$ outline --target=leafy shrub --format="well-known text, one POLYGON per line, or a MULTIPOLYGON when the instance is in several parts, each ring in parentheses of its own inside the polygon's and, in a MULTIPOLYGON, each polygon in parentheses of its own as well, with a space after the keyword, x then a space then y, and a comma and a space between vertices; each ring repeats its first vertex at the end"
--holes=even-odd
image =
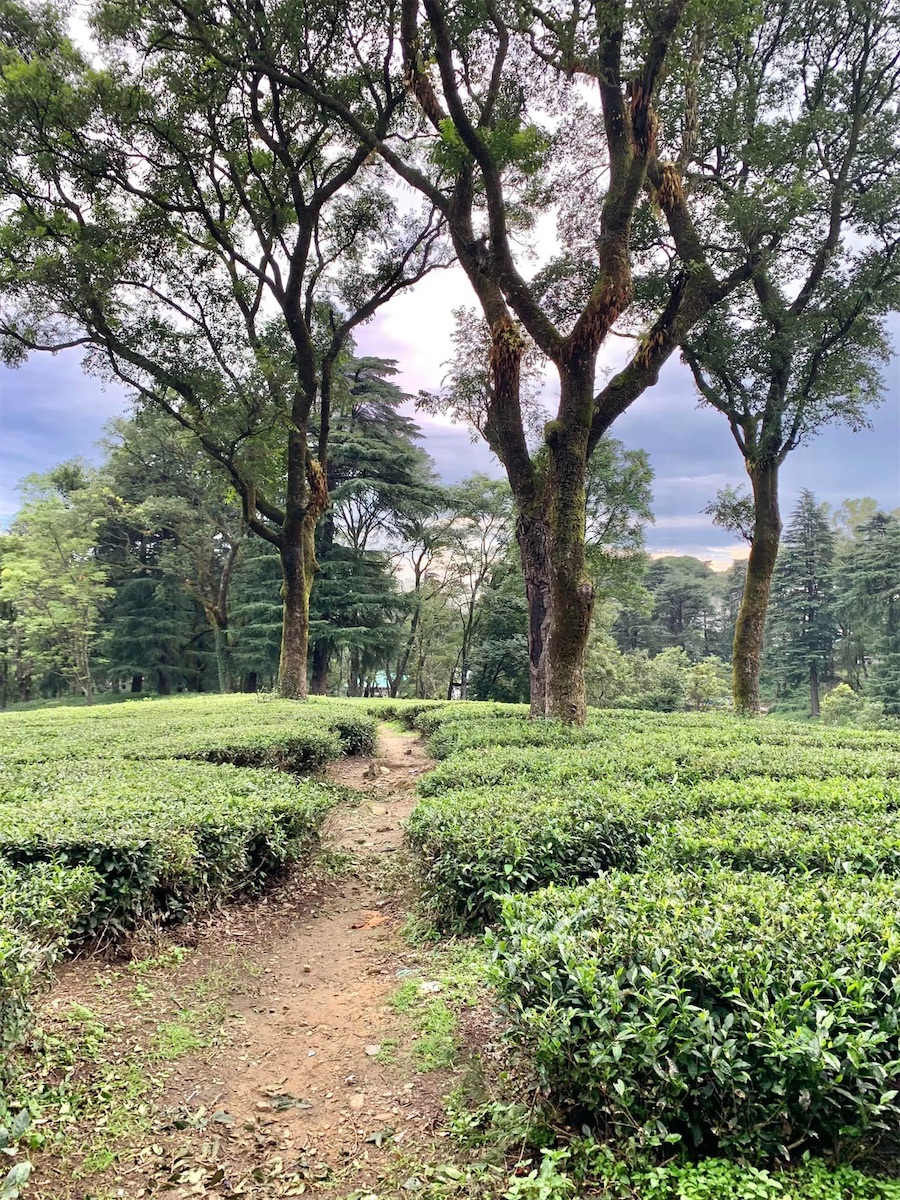
POLYGON ((328 719, 329 728, 340 738, 343 754, 357 756, 367 756, 375 754, 377 739, 377 725, 373 717, 357 710, 351 710, 348 705, 346 710, 337 707, 328 719))
MULTIPOLYGON (((450 754, 419 784, 420 795, 485 786, 533 785, 560 791, 577 783, 612 778, 664 781, 673 785, 688 785, 706 780, 739 780, 760 775, 790 782, 798 778, 825 779, 829 777, 895 779, 900 775, 900 754, 887 750, 860 751, 842 747, 784 746, 741 742, 710 747, 688 735, 681 737, 632 736, 587 744, 573 736, 567 744, 553 745, 553 733, 546 734, 543 745, 528 741, 528 727, 501 744, 490 742, 450 754)), ((430 740, 453 738, 455 726, 444 726, 430 740)))
POLYGON ((261 703, 242 695, 128 701, 98 709, 71 708, 3 714, 0 718, 0 759, 8 763, 34 761, 54 762, 63 759, 160 758, 189 757, 238 765, 271 766, 302 773, 315 771, 343 754, 370 753, 374 748, 376 725, 374 718, 359 706, 345 702, 311 701, 303 704, 279 700, 261 703))
POLYGON ((662 864, 691 866, 716 865, 772 872, 814 872, 870 875, 900 873, 900 829, 895 811, 843 815, 840 811, 768 812, 762 822, 759 807, 735 811, 729 810, 687 817, 656 828, 653 845, 641 866, 649 870, 662 864))
MULTIPOLYGON (((327 763, 340 757, 343 752, 342 740, 336 731, 307 725, 288 736, 275 739, 264 734, 246 734, 241 737, 223 735, 210 739, 210 744, 204 745, 196 735, 184 741, 182 749, 176 741, 169 744, 167 757, 172 756, 240 767, 270 768, 297 774, 311 774, 320 771, 327 763)), ((149 757, 146 747, 135 748, 134 757, 141 758, 149 757)))
POLYGON ((52 768, 42 763, 8 775, 0 795, 0 857, 15 865, 49 862, 93 868, 99 878, 91 909, 78 923, 79 934, 93 934, 110 927, 120 929, 147 918, 176 919, 189 909, 260 887, 274 872, 309 855, 338 791, 321 783, 297 780, 279 773, 205 764, 121 761, 112 772, 108 763, 77 761, 52 768), (35 796, 28 804, 21 804, 21 794, 33 787, 35 796))
POLYGON ((851 1166, 830 1167, 820 1161, 812 1161, 794 1169, 782 1170, 760 1169, 719 1158, 708 1158, 695 1162, 675 1162, 660 1166, 644 1168, 613 1161, 609 1152, 595 1144, 599 1170, 591 1175, 592 1193, 626 1200, 900 1200, 900 1181, 872 1177, 851 1166))
POLYGON ((810 1144, 825 1147, 897 1121, 900 1110, 893 1082, 900 1068, 900 886, 869 882, 864 890, 829 881, 801 883, 758 874, 713 871, 700 875, 611 873, 580 889, 553 889, 504 901, 502 926, 490 938, 495 958, 495 982, 509 1016, 512 1037, 531 1052, 540 1080, 557 1102, 610 1133, 642 1136, 649 1144, 683 1139, 689 1146, 738 1152, 755 1161, 792 1154, 810 1144))
POLYGON ((466 749, 500 746, 509 747, 549 746, 561 748, 603 741, 607 735, 603 729, 593 725, 577 728, 550 721, 532 722, 494 716, 482 718, 448 719, 440 722, 428 741, 429 754, 440 760, 466 749))
POLYGON ((480 721, 514 718, 524 719, 528 717, 528 706, 523 704, 511 704, 476 701, 456 701, 452 702, 441 702, 415 712, 413 716, 413 726, 428 737, 443 725, 448 723, 480 721))
POLYGON ((418 858, 428 910, 435 923, 444 928, 472 927, 495 919, 502 896, 516 891, 527 891, 551 882, 572 883, 592 877, 610 866, 632 867, 637 865, 639 848, 648 842, 649 819, 661 798, 611 788, 601 794, 550 795, 501 789, 487 789, 445 793, 433 799, 420 801, 408 821, 405 837, 418 858))
POLYGON ((865 698, 856 692, 847 683, 841 683, 825 694, 822 700, 820 719, 823 724, 839 726, 845 725, 876 726, 884 720, 883 707, 876 702, 865 698))
POLYGON ((19 1040, 29 1024, 32 997, 46 978, 49 966, 66 943, 74 925, 89 909, 96 878, 89 869, 69 870, 57 864, 46 864, 17 871, 0 859, 0 1075, 8 1052, 19 1040))

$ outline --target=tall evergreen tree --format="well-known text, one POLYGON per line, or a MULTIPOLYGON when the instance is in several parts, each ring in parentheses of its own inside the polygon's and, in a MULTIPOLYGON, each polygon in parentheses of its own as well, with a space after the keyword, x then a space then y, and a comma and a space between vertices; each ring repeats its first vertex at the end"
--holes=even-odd
POLYGON ((311 598, 312 690, 321 694, 327 690, 329 665, 335 650, 348 650, 348 691, 357 694, 362 676, 380 670, 394 654, 400 637, 394 626, 407 608, 397 588, 386 547, 402 520, 429 512, 438 500, 431 460, 418 443, 421 434, 416 423, 399 409, 411 399, 395 382, 396 362, 373 357, 347 359, 337 377, 341 386, 335 389, 327 479, 332 502, 317 530, 316 553, 319 569, 311 598))
POLYGON ((277 549, 269 542, 251 533, 247 540, 235 569, 231 603, 232 659, 236 670, 240 674, 242 690, 251 692, 275 686, 278 674, 282 628, 282 603, 281 599, 282 573, 277 549))
POLYGON ((775 678, 791 686, 808 679, 812 716, 819 716, 819 689, 822 678, 831 671, 834 644, 837 636, 836 607, 833 578, 835 538, 829 523, 825 506, 817 504, 812 493, 804 488, 789 523, 773 577, 772 600, 768 630, 770 660, 775 678))
POLYGON ((858 620, 866 631, 866 644, 870 649, 871 679, 868 689, 873 697, 881 701, 887 713, 900 717, 900 518, 877 511, 873 516, 860 527, 853 549, 846 560, 843 593, 846 600, 858 612, 858 620))

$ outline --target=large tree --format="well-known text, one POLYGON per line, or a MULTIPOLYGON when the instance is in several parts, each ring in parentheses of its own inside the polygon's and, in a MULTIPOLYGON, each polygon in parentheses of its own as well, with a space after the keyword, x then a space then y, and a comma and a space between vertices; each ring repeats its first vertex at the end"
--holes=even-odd
MULTIPOLYGON (((49 5, 31 8, 5 0, 0 8, 0 189, 6 198, 0 235, 0 326, 8 361, 33 351, 83 346, 90 368, 112 377, 195 435, 206 452, 228 472, 253 532, 278 548, 282 567, 283 613, 280 684, 284 696, 306 695, 310 592, 316 568, 314 534, 328 501, 326 481, 331 399, 335 368, 353 330, 400 290, 442 261, 440 224, 428 204, 400 208, 385 185, 383 167, 326 110, 259 72, 245 54, 236 66, 218 62, 154 8, 111 0, 92 9, 94 47, 82 54, 66 35, 63 13, 49 5)), ((382 106, 366 91, 340 19, 281 26, 273 48, 297 71, 323 71, 334 89, 359 102, 381 136, 389 130, 399 97, 382 106)), ((392 37, 373 20, 365 25, 369 51, 390 61, 392 37)))
MULTIPOLYGON (((528 594, 532 711, 575 722, 584 718, 583 660, 595 592, 585 562, 585 478, 587 461, 611 423, 658 377, 660 368, 694 324, 748 275, 751 264, 743 246, 720 236, 705 241, 695 220, 698 212, 684 186, 682 173, 702 110, 696 102, 697 21, 707 41, 734 40, 749 21, 738 6, 720 2, 687 19, 688 0, 638 7, 621 4, 500 7, 488 0, 460 10, 435 0, 402 0, 398 28, 402 72, 391 73, 364 34, 371 5, 340 11, 369 90, 364 104, 334 85, 316 63, 300 64, 284 52, 279 38, 292 6, 273 0, 248 9, 236 3, 185 5, 161 4, 178 37, 232 68, 249 57, 267 82, 292 89, 339 118, 361 145, 376 152, 446 218, 456 255, 478 298, 490 346, 490 383, 483 433, 506 468, 517 507, 517 534, 528 594), (532 453, 519 376, 530 343, 551 363, 559 381, 559 406, 532 453), (537 216, 557 204, 559 253, 535 272, 529 265, 537 216), (597 355, 628 326, 638 337, 626 364, 597 388, 597 355), (402 118, 382 133, 372 118, 373 94, 380 112, 396 107, 402 118), (599 106, 570 82, 577 78, 597 88, 599 106), (398 99, 410 94, 415 106, 404 113, 398 99), (634 282, 646 265, 649 287, 634 282)), ((391 24, 394 10, 384 9, 378 19, 391 24)))
POLYGON ((779 471, 787 456, 831 422, 859 429, 881 394, 880 366, 890 353, 884 317, 900 303, 900 20, 894 0, 774 0, 764 6, 765 18, 750 41, 711 47, 704 60, 704 89, 711 118, 697 142, 690 169, 718 199, 713 216, 757 258, 751 282, 713 312, 687 340, 684 351, 702 400, 725 415, 751 481, 754 517, 745 588, 733 646, 733 693, 737 711, 758 710, 760 659, 765 620, 782 527, 778 496, 779 471), (758 132, 747 127, 746 106, 750 97, 761 115, 758 132))
MULTIPOLYGON (((184 590, 203 614, 213 641, 220 692, 234 691, 229 624, 230 587, 246 532, 242 507, 226 472, 203 451, 196 438, 153 408, 129 420, 116 420, 108 428, 107 454, 103 475, 124 505, 115 522, 109 522, 104 540, 118 578, 117 609, 122 637, 113 641, 121 669, 128 657, 141 658, 128 650, 141 640, 126 633, 129 625, 147 626, 147 604, 173 590, 162 585, 167 581, 184 590), (132 601, 143 611, 136 623, 130 609, 132 601)), ((135 690, 140 690, 140 680, 134 679, 135 690)), ((135 660, 133 675, 140 674, 135 660)))
POLYGON ((420 432, 414 421, 400 410, 411 399, 394 381, 399 369, 395 362, 369 357, 349 359, 340 369, 335 397, 327 478, 332 502, 317 533, 317 554, 323 570, 313 602, 314 635, 312 688, 320 693, 326 690, 330 659, 335 648, 347 648, 349 655, 350 692, 355 695, 363 662, 379 669, 391 658, 398 632, 389 627, 403 618, 405 602, 398 592, 386 550, 400 522, 429 512, 438 500, 431 461, 419 444, 420 432))

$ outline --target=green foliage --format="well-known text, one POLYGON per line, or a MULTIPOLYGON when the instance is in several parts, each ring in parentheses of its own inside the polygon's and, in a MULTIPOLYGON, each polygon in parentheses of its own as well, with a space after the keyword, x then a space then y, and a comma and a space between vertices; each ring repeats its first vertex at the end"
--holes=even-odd
POLYGON ((863 635, 862 666, 868 660, 871 664, 871 684, 866 685, 873 698, 882 703, 886 714, 900 716, 900 567, 900 519, 895 515, 876 512, 854 529, 855 536, 842 563, 841 576, 843 607, 852 614, 851 626, 863 635))
POLYGON ((117 761, 111 764, 75 760, 57 767, 29 765, 11 771, 0 795, 0 857, 16 865, 49 862, 92 869, 99 878, 90 908, 77 925, 81 936, 128 927, 147 919, 177 920, 196 908, 260 886, 286 864, 307 859, 336 792, 320 783, 296 781, 279 773, 201 764, 117 761))
POLYGON ((514 1039, 529 1051, 541 1082, 564 1107, 576 1107, 598 1128, 654 1145, 678 1140, 691 1147, 736 1151, 757 1162, 778 1154, 787 1157, 810 1144, 823 1147, 891 1125, 900 1109, 893 1083, 900 1054, 900 929, 897 922, 898 886, 784 882, 764 874, 711 871, 696 876, 661 872, 648 875, 611 872, 585 887, 505 900, 501 927, 489 937, 496 960, 495 983, 508 1014, 514 1039))
POLYGON ((767 626, 767 652, 775 678, 789 685, 809 681, 813 714, 817 716, 819 705, 818 680, 828 673, 837 632, 834 591, 832 575, 835 539, 822 506, 817 505, 811 492, 804 489, 786 530, 772 582, 772 594, 767 626))
POLYGON ((653 657, 666 648, 681 648, 693 660, 723 651, 720 607, 723 579, 708 564, 689 556, 660 557, 651 562, 640 582, 650 597, 649 609, 626 606, 616 620, 613 631, 620 648, 624 651, 646 650, 653 657))
POLYGON ((550 882, 570 883, 590 878, 609 866, 636 866, 638 848, 646 838, 630 805, 607 793, 603 801, 596 795, 569 796, 502 787, 448 792, 419 802, 407 824, 406 837, 418 860, 428 913, 444 928, 467 928, 493 921, 503 894, 529 890, 550 882))
POLYGON ((606 1148, 589 1142, 583 1152, 588 1164, 583 1169, 600 1196, 617 1200, 900 1200, 900 1183, 894 1180, 874 1178, 851 1166, 831 1167, 821 1162, 811 1161, 793 1170, 767 1170, 718 1158, 706 1158, 696 1162, 673 1162, 662 1166, 642 1167, 614 1159, 606 1148))
MULTIPOLYGON (((424 729, 444 759, 423 781, 407 835, 420 867, 429 917, 453 930, 493 922, 488 938, 495 960, 494 982, 507 1012, 512 1038, 527 1055, 551 1101, 601 1134, 655 1152, 674 1143, 693 1153, 722 1151, 759 1164, 879 1135, 900 1113, 892 1081, 900 1063, 900 882, 896 814, 900 737, 895 730, 798 725, 771 719, 748 722, 727 715, 596 712, 575 736, 551 724, 526 722, 515 706, 499 706, 483 718, 475 705, 443 704, 414 709, 407 719, 424 729)), ((717 1195, 737 1186, 728 1165, 589 1171, 563 1160, 533 1164, 515 1186, 566 1188, 572 1179, 603 1184, 611 1195, 717 1195)), ((784 1177, 784 1196, 797 1181, 798 1195, 842 1195, 847 1182, 814 1170, 784 1177)), ((782 1176, 746 1175, 735 1196, 780 1194, 782 1176)))
POLYGON ((106 570, 93 551, 99 525, 116 503, 94 473, 88 473, 77 463, 70 463, 45 476, 31 476, 26 482, 26 500, 13 523, 12 536, 5 541, 2 565, 3 595, 14 605, 21 637, 38 670, 54 669, 90 700, 93 694, 93 659, 98 649, 101 608, 109 593, 106 570))
POLYGON ((274 699, 263 703, 250 696, 214 696, 132 700, 94 710, 65 708, 5 714, 0 725, 0 758, 10 762, 60 761, 64 759, 155 758, 184 757, 243 766, 269 766, 303 773, 315 771, 342 754, 371 753, 375 738, 374 718, 347 704, 311 700, 302 705, 274 699))
POLYGON ((285 865, 307 860, 338 792, 332 787, 288 776, 316 770, 343 753, 370 753, 374 747, 375 723, 369 715, 348 705, 267 703, 236 696, 143 701, 96 709, 60 709, 4 715, 0 729, 3 769, 0 778, 0 860, 22 866, 46 862, 93 870, 97 878, 89 908, 78 917, 77 930, 81 936, 127 927, 146 919, 173 920, 242 891, 256 890, 285 865))
POLYGON ((89 909, 97 878, 87 867, 71 870, 56 862, 16 868, 0 857, 0 1065, 0 1075, 8 1064, 7 1054, 27 1029, 31 1016, 31 1000, 48 977, 48 969, 58 954, 67 944, 74 927, 89 909))
POLYGON ((677 864, 728 864, 779 873, 814 871, 874 875, 896 872, 900 863, 893 811, 900 761, 900 736, 895 732, 803 727, 773 720, 750 724, 729 716, 632 714, 618 710, 592 714, 587 727, 573 731, 545 722, 526 722, 515 706, 495 706, 493 715, 480 718, 479 705, 447 704, 413 711, 412 721, 430 735, 429 744, 444 760, 418 783, 421 799, 408 822, 407 837, 419 864, 429 918, 447 928, 472 927, 495 919, 502 896, 552 883, 575 883, 608 868, 656 869, 677 864))
POLYGON ((867 700, 846 683, 841 683, 826 694, 821 703, 820 719, 823 724, 834 725, 874 726, 880 724, 882 717, 882 710, 880 705, 867 700))

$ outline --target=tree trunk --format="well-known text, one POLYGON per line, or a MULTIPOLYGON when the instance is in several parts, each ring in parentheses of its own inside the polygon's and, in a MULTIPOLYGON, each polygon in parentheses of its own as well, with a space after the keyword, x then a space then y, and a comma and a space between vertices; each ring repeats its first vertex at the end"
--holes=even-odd
POLYGON ((419 597, 411 621, 409 636, 398 661, 396 673, 391 686, 390 694, 391 698, 396 698, 397 693, 402 685, 416 637, 421 609, 421 597, 419 597))
POLYGON ((230 657, 227 639, 227 630, 221 626, 214 613, 209 613, 209 617, 212 627, 217 669, 219 692, 225 694, 233 691, 230 666, 230 657))
POLYGON ((810 664, 810 686, 811 708, 812 716, 817 718, 820 714, 819 681, 817 667, 814 662, 810 664))
POLYGON ((735 629, 733 648, 733 693, 735 712, 753 715, 759 711, 759 680, 764 630, 772 579, 778 552, 782 527, 778 501, 778 464, 771 459, 760 463, 747 464, 753 493, 755 520, 744 589, 735 629))
POLYGON ((315 550, 315 533, 317 524, 329 505, 326 472, 317 460, 310 458, 307 442, 307 419, 315 394, 314 372, 310 371, 305 391, 297 395, 292 410, 293 423, 288 439, 286 503, 279 544, 283 578, 282 592, 283 608, 282 640, 279 670, 279 692, 286 699, 306 699, 308 694, 309 604, 314 577, 318 567, 315 550))
POLYGON ((528 612, 528 640, 530 683, 530 717, 543 719, 548 715, 547 660, 546 653, 549 634, 551 601, 550 576, 550 535, 545 513, 524 513, 519 511, 516 534, 525 582, 528 612))
POLYGON ((132 694, 137 694, 143 692, 143 682, 144 678, 143 674, 137 673, 132 674, 130 689, 132 694))
POLYGON ((171 681, 166 671, 161 666, 157 673, 157 690, 160 696, 167 696, 171 694, 171 681))
POLYGON ((547 649, 547 714, 551 719, 582 725, 586 718, 584 661, 589 635, 595 588, 586 571, 586 467, 593 385, 593 370, 576 369, 560 370, 561 390, 560 412, 569 415, 548 427, 549 473, 550 493, 554 498, 549 512, 550 586, 551 603, 547 649))
POLYGON ((306 699, 308 693, 307 664, 309 636, 309 605, 315 562, 312 540, 314 529, 309 529, 307 521, 302 520, 297 538, 289 538, 287 523, 284 532, 284 540, 280 553, 283 576, 282 595, 283 606, 282 637, 279 670, 279 689, 282 697, 289 699, 306 699))
POLYGON ((246 677, 244 685, 244 692, 249 694, 258 691, 258 673, 255 671, 249 671, 246 677))
POLYGON ((360 656, 358 647, 351 647, 349 653, 348 684, 348 688, 347 693, 348 697, 358 697, 360 693, 360 656))
POLYGON ((313 694, 326 695, 331 649, 329 643, 324 640, 319 640, 313 645, 311 690, 313 694))

